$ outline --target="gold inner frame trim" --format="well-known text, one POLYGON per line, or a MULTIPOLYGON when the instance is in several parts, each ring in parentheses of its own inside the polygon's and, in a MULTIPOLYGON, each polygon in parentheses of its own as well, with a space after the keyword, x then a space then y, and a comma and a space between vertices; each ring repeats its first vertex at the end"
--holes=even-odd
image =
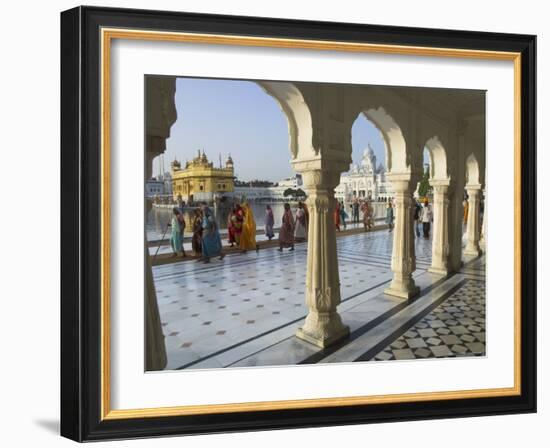
POLYGON ((422 401, 512 396, 521 394, 521 262, 521 219, 521 53, 448 48, 312 40, 272 38, 192 33, 149 31, 134 29, 101 28, 101 213, 101 336, 100 340, 101 348, 101 407, 101 420, 160 417, 255 411, 297 409, 422 401), (499 388, 343 397, 201 405, 127 409, 116 410, 110 408, 111 396, 110 381, 111 375, 110 356, 110 156, 111 152, 110 137, 110 51, 112 39, 119 39, 225 45, 374 53, 431 57, 446 57, 510 61, 514 62, 514 149, 515 201, 517 209, 514 224, 514 387, 499 388))

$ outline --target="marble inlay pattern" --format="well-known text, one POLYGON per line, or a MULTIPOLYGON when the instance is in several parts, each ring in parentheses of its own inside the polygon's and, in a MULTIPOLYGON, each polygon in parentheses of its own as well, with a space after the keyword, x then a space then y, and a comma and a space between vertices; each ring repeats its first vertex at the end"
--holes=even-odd
POLYGON ((468 280, 464 285, 439 306, 413 326, 405 333, 377 354, 373 359, 379 361, 399 359, 430 358, 473 356, 482 356, 486 355, 485 338, 485 280, 468 280))

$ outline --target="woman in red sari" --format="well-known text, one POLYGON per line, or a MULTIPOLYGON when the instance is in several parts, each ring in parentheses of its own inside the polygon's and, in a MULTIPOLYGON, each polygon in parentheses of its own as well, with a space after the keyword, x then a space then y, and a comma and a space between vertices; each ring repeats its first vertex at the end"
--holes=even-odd
POLYGON ((192 223, 193 236, 192 237, 192 249, 195 256, 198 256, 202 255, 202 236, 203 232, 202 225, 202 213, 200 208, 195 209, 194 217, 192 223))
POLYGON ((279 233, 279 247, 278 251, 282 251, 284 247, 290 247, 290 251, 294 251, 294 221, 290 207, 290 204, 286 203, 284 205, 284 211, 282 219, 282 224, 279 233))
POLYGON ((228 223, 228 230, 229 242, 232 248, 235 242, 238 246, 240 243, 240 239, 242 231, 242 227, 244 218, 243 212, 239 204, 235 204, 229 216, 228 223))
POLYGON ((234 204, 228 216, 227 222, 228 236, 228 241, 230 245, 230 247, 234 247, 234 244, 237 242, 235 236, 235 228, 233 224, 233 218, 235 211, 235 206, 234 204))
POLYGON ((335 206, 333 214, 333 217, 335 225, 337 231, 340 231, 340 215, 341 217, 340 208, 340 204, 338 200, 335 200, 336 205, 335 206))

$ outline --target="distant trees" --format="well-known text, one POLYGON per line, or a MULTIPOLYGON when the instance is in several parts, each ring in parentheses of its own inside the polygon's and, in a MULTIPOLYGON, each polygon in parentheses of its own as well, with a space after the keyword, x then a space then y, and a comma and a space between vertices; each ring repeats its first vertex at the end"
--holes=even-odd
POLYGON ((234 181, 234 185, 237 186, 241 186, 258 187, 262 188, 271 187, 275 185, 273 182, 265 180, 261 180, 257 179, 249 181, 243 181, 236 179, 234 181))
POLYGON ((295 196, 296 190, 293 189, 289 187, 283 193, 283 195, 284 197, 295 196))
POLYGON ((289 187, 283 192, 283 196, 286 197, 292 197, 296 199, 299 198, 305 198, 306 194, 301 188, 295 189, 289 187))
POLYGON ((429 182, 429 166, 426 166, 423 176, 419 184, 418 191, 419 198, 420 197, 426 197, 430 191, 431 188, 429 182))

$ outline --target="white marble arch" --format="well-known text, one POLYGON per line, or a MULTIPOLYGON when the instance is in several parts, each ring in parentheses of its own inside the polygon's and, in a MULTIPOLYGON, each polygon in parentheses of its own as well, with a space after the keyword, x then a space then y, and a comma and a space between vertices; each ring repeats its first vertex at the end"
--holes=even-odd
POLYGON ((409 171, 406 143, 401 129, 392 117, 386 111, 381 105, 380 107, 369 109, 363 112, 366 118, 375 125, 382 135, 385 149, 386 163, 386 168, 389 173, 394 172, 404 173, 409 171))
POLYGON ((480 171, 479 164, 475 155, 476 154, 470 153, 466 159, 466 186, 471 185, 469 186, 476 185, 480 185, 480 171))
POLYGON ((447 165, 447 152, 441 141, 437 135, 435 135, 427 140, 425 146, 429 156, 430 166, 430 180, 446 181, 450 180, 447 165))
POLYGON ((275 99, 279 106, 288 123, 290 151, 293 159, 300 157, 306 158, 315 155, 315 151, 313 147, 313 128, 310 110, 301 92, 293 83, 285 82, 256 81, 256 84, 267 94, 275 99))
POLYGON ((448 172, 447 156, 447 152, 438 136, 434 136, 426 140, 425 149, 428 153, 430 164, 430 184, 433 188, 433 212, 432 251, 432 263, 429 271, 436 274, 447 275, 450 271, 449 257, 451 249, 449 241, 450 229, 449 205, 452 192, 451 186, 451 177, 448 172))

